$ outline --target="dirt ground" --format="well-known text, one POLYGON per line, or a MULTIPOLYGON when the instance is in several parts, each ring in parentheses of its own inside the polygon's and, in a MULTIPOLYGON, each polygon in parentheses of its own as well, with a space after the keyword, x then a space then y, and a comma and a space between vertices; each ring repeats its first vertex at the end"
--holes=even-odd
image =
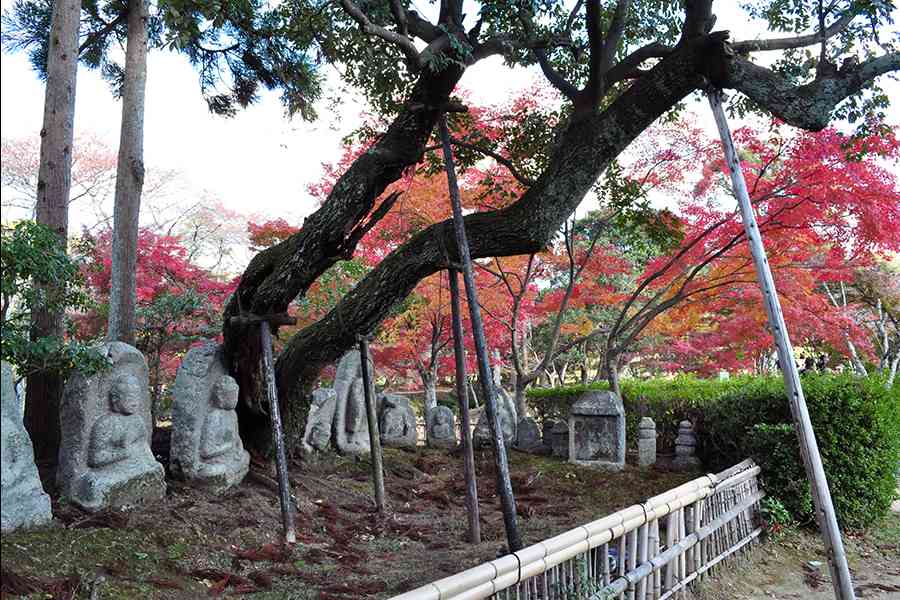
MULTIPOLYGON (((170 599, 216 597, 303 600, 348 600, 352 598, 386 598, 493 558, 505 551, 505 539, 490 453, 476 455, 483 541, 475 547, 467 543, 461 455, 421 448, 415 452, 386 449, 384 459, 390 514, 380 518, 373 511, 368 461, 334 456, 291 465, 292 481, 297 504, 298 545, 286 551, 279 546, 280 516, 274 482, 261 465, 254 465, 250 477, 223 497, 215 497, 172 481, 164 501, 135 511, 88 515, 74 507, 54 503, 54 524, 43 529, 2 535, 2 597, 113 599, 152 598, 170 599)), ((560 460, 512 452, 509 459, 525 543, 533 543, 673 487, 695 476, 662 470, 640 471, 632 467, 619 474, 607 474, 571 465, 560 460)), ((694 595, 699 600, 815 599, 832 597, 822 551, 815 534, 790 531, 764 542, 705 581, 694 595), (823 562, 820 568, 809 568, 809 561, 823 562)), ((900 599, 900 515, 894 514, 883 525, 849 539, 848 548, 860 598, 900 599)))
MULTIPOLYGON (((385 598, 494 558, 505 549, 505 539, 491 454, 478 453, 477 467, 483 543, 474 547, 465 542, 466 524, 461 456, 422 448, 414 452, 386 449, 384 458, 390 515, 380 519, 373 511, 368 461, 331 456, 312 463, 295 463, 291 470, 298 511, 298 544, 285 553, 276 543, 280 532, 280 514, 273 484, 256 465, 245 482, 221 498, 170 481, 165 501, 138 510, 89 516, 72 506, 54 505, 55 524, 44 529, 2 535, 2 595, 30 593, 32 598, 167 598, 232 597, 339 600, 355 598, 385 598)), ((575 466, 556 459, 512 452, 509 459, 525 543, 533 543, 678 485, 695 475, 629 468, 619 474, 606 474, 575 466)))
MULTIPOLYGON (((834 598, 823 546, 816 531, 789 530, 779 535, 768 536, 765 542, 723 568, 699 586, 694 595, 697 600, 821 600, 834 598)), ((900 600, 900 501, 894 503, 891 514, 867 531, 845 533, 845 544, 857 597, 861 599, 900 600)))

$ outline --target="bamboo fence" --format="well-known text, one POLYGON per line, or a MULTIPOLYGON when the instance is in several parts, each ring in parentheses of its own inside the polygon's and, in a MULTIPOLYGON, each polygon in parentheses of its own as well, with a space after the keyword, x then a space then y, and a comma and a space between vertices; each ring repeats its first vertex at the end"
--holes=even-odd
POLYGON ((707 574, 714 566, 747 546, 760 534, 759 501, 763 497, 757 479, 760 469, 749 459, 720 473, 703 476, 635 505, 502 557, 394 597, 392 600, 474 600, 488 598, 503 600, 659 600, 684 597, 688 584, 707 574))

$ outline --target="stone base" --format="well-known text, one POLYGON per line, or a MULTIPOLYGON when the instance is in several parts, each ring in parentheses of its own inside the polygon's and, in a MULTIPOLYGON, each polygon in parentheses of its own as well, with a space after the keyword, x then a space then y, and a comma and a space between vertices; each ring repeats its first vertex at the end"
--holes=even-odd
POLYGON ((52 519, 50 500, 48 495, 39 486, 28 490, 4 491, 2 498, 2 515, 0 515, 0 529, 4 534, 18 529, 36 527, 48 524, 52 519))
POLYGON ((185 480, 191 485, 206 489, 214 493, 221 493, 241 483, 249 471, 249 453, 243 450, 241 455, 230 462, 219 465, 209 465, 207 473, 200 473, 185 480))
POLYGON ((83 475, 72 487, 73 493, 69 499, 75 504, 90 512, 97 512, 110 508, 118 508, 135 506, 159 500, 165 496, 166 486, 163 466, 156 462, 153 467, 131 477, 123 478, 120 473, 106 476, 90 472, 83 475))
POLYGON ((607 472, 619 472, 624 470, 624 463, 611 462, 607 461, 594 461, 573 459, 569 459, 570 463, 607 472))
POLYGON ((397 448, 415 448, 417 445, 417 440, 411 436, 406 436, 404 437, 381 437, 381 443, 382 447, 397 448))

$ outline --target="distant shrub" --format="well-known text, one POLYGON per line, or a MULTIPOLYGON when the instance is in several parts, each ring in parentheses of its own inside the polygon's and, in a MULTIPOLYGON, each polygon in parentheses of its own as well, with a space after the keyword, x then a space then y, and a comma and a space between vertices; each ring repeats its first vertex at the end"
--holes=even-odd
MULTIPOLYGON (((803 377, 803 388, 838 517, 844 526, 852 528, 864 527, 877 520, 888 511, 896 490, 896 471, 900 455, 900 388, 888 388, 879 377, 859 378, 849 375, 827 375, 817 374, 803 377)), ((704 424, 698 431, 702 449, 701 456, 708 468, 716 469, 750 456, 762 467, 762 474, 767 493, 781 502, 799 522, 811 522, 814 516, 813 506, 790 410, 780 377, 760 380, 724 396, 704 409, 704 424)))
MULTIPOLYGON (((751 456, 761 465, 767 493, 799 522, 809 522, 813 516, 812 503, 789 406, 781 377, 740 377, 723 380, 702 380, 687 375, 669 379, 622 380, 622 387, 629 441, 635 443, 637 424, 642 416, 650 416, 656 421, 660 448, 671 452, 679 421, 687 419, 694 423, 698 434, 698 455, 711 472, 725 468, 751 456)), ((859 379, 851 375, 811 374, 803 377, 803 387, 838 516, 844 526, 855 528, 872 523, 888 510, 896 489, 895 473, 900 459, 900 385, 889 388, 877 377, 859 379)), ((607 389, 604 383, 596 386, 578 386, 528 391, 529 404, 540 418, 566 418, 572 402, 583 392, 594 389, 607 389)))

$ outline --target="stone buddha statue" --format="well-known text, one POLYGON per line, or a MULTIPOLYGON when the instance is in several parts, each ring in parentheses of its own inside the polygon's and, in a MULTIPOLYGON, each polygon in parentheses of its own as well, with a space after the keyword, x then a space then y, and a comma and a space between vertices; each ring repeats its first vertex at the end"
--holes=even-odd
POLYGON ((188 351, 179 367, 173 391, 172 426, 172 438, 170 456, 170 470, 175 477, 215 492, 221 492, 239 483, 249 470, 249 455, 244 449, 239 433, 237 415, 235 411, 239 398, 239 386, 226 370, 222 346, 209 342, 188 351))
POLYGON ((2 531, 7 532, 23 527, 45 524, 52 519, 49 497, 43 490, 35 463, 31 440, 22 423, 22 416, 15 394, 13 377, 10 365, 4 362, 2 366, 2 400, 0 431, 2 438, 0 458, 0 503, 2 531))
POLYGON ((61 413, 62 435, 59 470, 57 477, 62 494, 84 509, 92 511, 136 505, 162 498, 165 493, 164 470, 154 457, 150 448, 151 430, 147 369, 143 355, 135 348, 120 342, 112 342, 101 346, 100 351, 107 356, 111 364, 109 369, 90 376, 75 374, 68 381, 61 413))

